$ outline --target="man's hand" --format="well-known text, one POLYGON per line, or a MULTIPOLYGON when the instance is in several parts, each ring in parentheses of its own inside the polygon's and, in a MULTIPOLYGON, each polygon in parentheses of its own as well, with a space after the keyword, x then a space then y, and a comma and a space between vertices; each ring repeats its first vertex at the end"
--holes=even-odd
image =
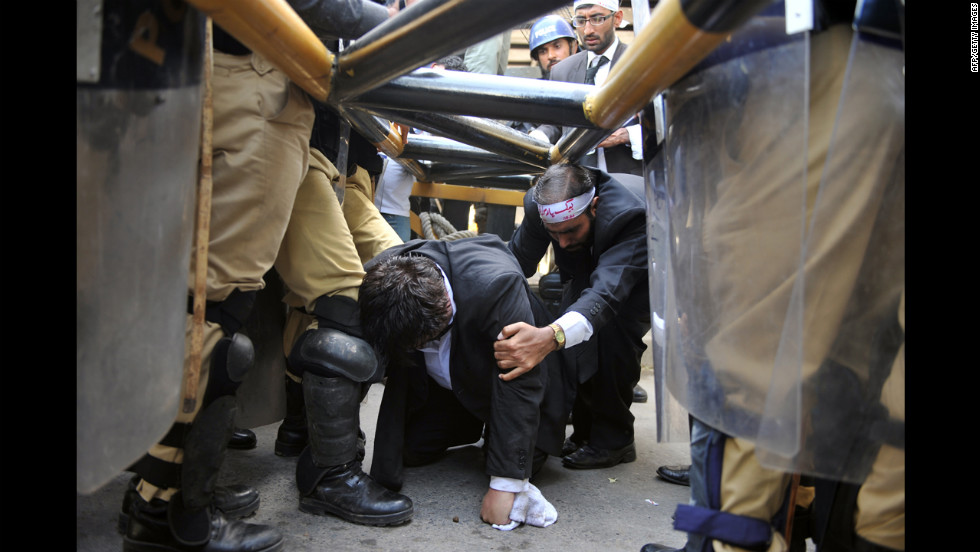
POLYGON ((490 524, 503 525, 510 523, 510 515, 516 497, 516 493, 489 489, 484 497, 481 509, 481 519, 485 522, 490 524))
POLYGON ((623 144, 630 144, 630 139, 628 131, 624 128, 619 128, 597 145, 597 147, 607 148, 623 144))
POLYGON ((551 352, 557 348, 554 331, 549 327, 539 328, 523 322, 518 322, 504 327, 494 345, 494 354, 498 367, 503 370, 512 369, 508 373, 498 376, 505 381, 509 381, 523 374, 539 364, 551 352))

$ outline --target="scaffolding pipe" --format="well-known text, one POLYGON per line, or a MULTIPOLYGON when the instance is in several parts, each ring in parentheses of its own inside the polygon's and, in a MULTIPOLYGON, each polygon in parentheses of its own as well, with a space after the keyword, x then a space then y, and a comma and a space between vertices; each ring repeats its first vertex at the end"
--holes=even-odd
POLYGON ((405 143, 401 156, 403 158, 425 160, 436 162, 455 162, 465 164, 472 164, 490 167, 505 168, 515 171, 527 172, 537 170, 537 167, 519 161, 503 158, 495 153, 447 138, 438 136, 414 135, 405 143))
POLYGON ((516 171, 512 169, 503 167, 490 167, 456 163, 429 163, 427 169, 427 174, 430 180, 435 181, 451 181, 455 179, 468 178, 498 177, 521 176, 528 174, 537 174, 543 172, 542 168, 531 171, 516 171))
POLYGON ((330 92, 332 102, 340 103, 362 94, 410 71, 513 28, 515 24, 531 20, 566 5, 568 0, 496 0, 492 2, 484 0, 423 0, 408 7, 397 15, 366 33, 337 59, 337 68, 330 92))
MULTIPOLYGON (((245 45, 267 58, 313 97, 336 106, 343 114, 354 113, 342 108, 342 101, 349 100, 368 106, 438 112, 535 122, 549 122, 582 128, 550 151, 549 163, 564 162, 592 149, 605 136, 599 129, 612 132, 643 109, 646 104, 706 57, 728 34, 769 4, 769 0, 753 0, 739 3, 704 0, 664 0, 658 3, 644 26, 601 87, 471 73, 413 69, 511 28, 515 21, 526 21, 566 4, 563 0, 497 0, 423 0, 366 33, 336 59, 284 0, 190 0, 192 5, 207 15, 245 45), (396 83, 384 84, 411 72, 396 83)), ((351 123, 390 157, 399 157, 402 146, 400 135, 391 136, 390 123, 379 133, 374 122, 362 117, 359 123, 371 131, 367 134, 352 119, 351 123)))
POLYGON ((596 86, 576 83, 433 69, 418 69, 408 74, 401 76, 351 99, 349 103, 367 108, 380 108, 418 112, 466 115, 495 119, 583 127, 595 126, 585 116, 583 105, 588 95, 596 90, 596 86))
POLYGON ((525 163, 544 169, 550 165, 550 156, 551 144, 535 138, 495 121, 476 117, 390 110, 378 108, 368 110, 378 116, 438 135, 447 137, 474 147, 493 152, 519 162, 525 163))

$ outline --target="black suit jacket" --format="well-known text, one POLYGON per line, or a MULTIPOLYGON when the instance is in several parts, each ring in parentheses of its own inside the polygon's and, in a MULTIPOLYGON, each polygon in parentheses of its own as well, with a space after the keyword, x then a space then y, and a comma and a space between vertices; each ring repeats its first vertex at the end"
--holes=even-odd
MULTIPOLYGON (((548 317, 546 307, 533 293, 516 260, 497 235, 488 234, 454 241, 432 240, 414 240, 386 250, 367 264, 366 268, 388 256, 412 253, 427 256, 438 264, 449 279, 457 309, 451 335, 450 374, 454 395, 467 410, 485 422, 493 438, 489 440, 486 465, 489 475, 523 479, 530 476, 535 446, 553 455, 560 455, 566 419, 571 408, 571 397, 565 399, 565 391, 575 378, 570 378, 565 384, 557 355, 510 382, 501 381, 494 356, 493 344, 504 326, 519 321, 542 326, 548 317)), ((377 481, 397 491, 402 485, 402 461, 406 415, 415 404, 425 401, 427 381, 424 365, 386 367, 387 382, 379 413, 371 475, 377 481)))
MULTIPOLYGON (((585 49, 561 61, 551 69, 550 80, 585 84, 588 58, 585 49)), ((632 150, 629 144, 623 144, 610 148, 604 148, 607 172, 642 175, 642 161, 632 158, 632 150)), ((571 128, 553 125, 542 125, 536 128, 546 134, 553 145, 565 134, 569 133, 571 128)), ((628 47, 620 41, 611 59, 610 67, 614 66, 628 47)))
POLYGON ((618 174, 615 178, 601 171, 594 171, 596 175, 596 194, 599 198, 594 225, 594 240, 591 249, 570 253, 562 250, 546 231, 531 193, 524 194, 524 219, 508 244, 527 276, 534 273, 549 244, 553 244, 555 259, 563 284, 562 312, 575 311, 581 313, 593 327, 594 335, 587 343, 564 350, 565 361, 570 364, 563 369, 575 372, 583 383, 595 373, 598 365, 593 337, 616 316, 621 322, 636 320, 640 335, 648 329, 650 313, 646 231, 645 197, 642 177, 618 174))

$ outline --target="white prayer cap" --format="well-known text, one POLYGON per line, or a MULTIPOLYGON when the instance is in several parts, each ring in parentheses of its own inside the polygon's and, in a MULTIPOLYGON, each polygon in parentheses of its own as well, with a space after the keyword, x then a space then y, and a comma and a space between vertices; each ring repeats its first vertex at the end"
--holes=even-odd
POLYGON ((597 5, 616 13, 620 8, 620 4, 619 0, 574 0, 573 11, 582 6, 597 5))

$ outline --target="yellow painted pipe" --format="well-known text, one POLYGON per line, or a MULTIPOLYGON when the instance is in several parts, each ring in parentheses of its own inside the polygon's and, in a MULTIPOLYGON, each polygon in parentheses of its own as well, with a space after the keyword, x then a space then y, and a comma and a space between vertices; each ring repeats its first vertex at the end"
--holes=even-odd
POLYGON ((682 11, 679 0, 663 0, 655 7, 648 22, 612 69, 605 83, 595 92, 588 95, 583 103, 586 118, 600 128, 615 129, 645 107, 652 98, 674 83, 716 48, 730 34, 705 32, 691 23, 682 11))
POLYGON ((477 187, 415 181, 411 195, 419 197, 424 197, 457 200, 473 203, 484 203, 519 207, 523 206, 524 191, 477 187))
POLYGON ((559 149, 557 145, 553 145, 549 151, 549 160, 551 164, 559 164, 567 161, 566 160, 559 149))
POLYGON ((320 101, 325 101, 329 95, 334 56, 285 0, 189 0, 190 4, 206 15, 250 49, 262 56, 285 74, 296 84, 320 101))
POLYGON ((397 126, 389 121, 389 131, 382 141, 373 144, 389 158, 395 158, 400 157, 404 147, 403 137, 397 126))
POLYGON ((421 220, 418 214, 417 215, 414 211, 410 211, 410 228, 415 234, 419 236, 423 236, 424 232, 422 228, 421 220))

